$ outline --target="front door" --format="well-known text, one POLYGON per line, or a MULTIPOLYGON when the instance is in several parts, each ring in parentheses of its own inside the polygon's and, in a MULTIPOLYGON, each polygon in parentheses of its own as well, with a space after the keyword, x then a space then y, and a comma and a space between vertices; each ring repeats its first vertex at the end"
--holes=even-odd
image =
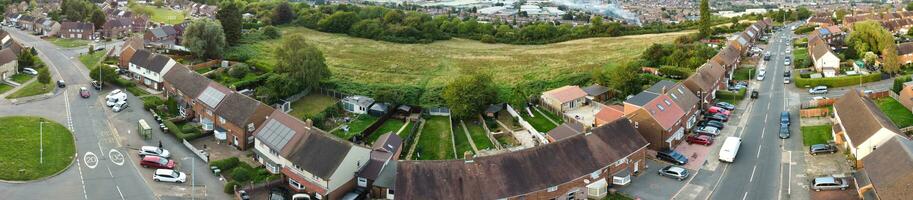
POLYGON ((233 143, 235 146, 239 146, 238 136, 237 138, 237 136, 233 136, 234 140, 233 138, 233 143))
POLYGON ((639 160, 637 160, 636 162, 635 160, 634 167, 634 174, 637 174, 639 171, 639 160))

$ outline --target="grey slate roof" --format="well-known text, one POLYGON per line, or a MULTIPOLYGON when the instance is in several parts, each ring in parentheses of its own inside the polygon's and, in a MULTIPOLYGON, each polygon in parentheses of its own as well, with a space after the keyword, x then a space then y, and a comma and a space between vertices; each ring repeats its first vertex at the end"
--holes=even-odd
POLYGON ((672 90, 676 83, 668 80, 662 80, 652 85, 649 89, 645 90, 653 93, 662 94, 664 89, 668 91, 668 90, 672 90))
POLYGON ((311 173, 323 179, 329 179, 340 165, 352 147, 352 144, 348 142, 322 132, 323 131, 315 131, 306 138, 292 147, 292 151, 284 157, 302 169, 311 173))
POLYGON ((217 115, 224 118, 228 121, 242 128, 247 128, 246 126, 250 123, 253 117, 258 116, 266 116, 272 112, 272 108, 250 97, 236 92, 231 92, 219 105, 215 111, 217 115))
POLYGON ((395 159, 389 162, 384 166, 382 170, 373 184, 375 186, 385 188, 395 189, 395 184, 398 161, 395 159))
POLYGON ((594 84, 594 85, 589 86, 584 88, 581 88, 590 96, 596 96, 604 94, 609 91, 609 88, 604 86, 594 84))
POLYGON ((657 94, 649 92, 641 92, 634 96, 629 99, 625 100, 625 102, 642 107, 660 95, 657 95, 657 94))
POLYGON ((863 159, 865 173, 872 184, 879 199, 908 199, 913 193, 913 162, 913 142, 902 136, 897 135, 886 142, 863 159))
POLYGON ((136 51, 131 58, 130 63, 133 63, 134 65, 141 66, 147 66, 150 59, 149 59, 153 54, 152 52, 144 49, 142 49, 136 51))
POLYGON ((154 28, 149 30, 153 35, 154 37, 159 38, 165 37, 169 35, 160 27, 156 28, 154 28))

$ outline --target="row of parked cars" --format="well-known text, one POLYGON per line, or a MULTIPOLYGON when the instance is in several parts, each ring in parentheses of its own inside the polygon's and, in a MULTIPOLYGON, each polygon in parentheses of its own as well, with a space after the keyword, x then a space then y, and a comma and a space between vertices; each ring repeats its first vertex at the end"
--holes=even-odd
MULTIPOLYGON (((724 123, 728 121, 732 111, 736 109, 735 105, 725 102, 719 102, 707 109, 703 121, 698 122, 692 131, 693 133, 686 138, 686 142, 690 144, 712 145, 715 137, 719 135, 721 130, 726 127, 724 123)), ((684 165, 688 163, 689 159, 685 156, 678 152, 670 149, 657 152, 656 158, 674 164, 660 169, 658 172, 659 175, 673 178, 682 181, 689 176, 689 172, 685 169, 675 165, 684 165)))
POLYGON ((174 170, 177 164, 174 160, 169 159, 171 154, 168 150, 154 146, 144 146, 139 149, 140 165, 145 168, 152 168, 156 169, 152 177, 153 181, 162 182, 185 183, 187 179, 186 173, 181 172, 174 170))

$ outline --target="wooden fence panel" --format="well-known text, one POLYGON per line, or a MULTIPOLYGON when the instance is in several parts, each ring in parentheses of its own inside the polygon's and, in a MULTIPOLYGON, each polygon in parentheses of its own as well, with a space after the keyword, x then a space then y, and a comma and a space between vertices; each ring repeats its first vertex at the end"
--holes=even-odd
POLYGON ((828 116, 830 110, 827 108, 814 108, 810 109, 804 109, 800 110, 800 117, 804 118, 813 117, 817 117, 828 116))

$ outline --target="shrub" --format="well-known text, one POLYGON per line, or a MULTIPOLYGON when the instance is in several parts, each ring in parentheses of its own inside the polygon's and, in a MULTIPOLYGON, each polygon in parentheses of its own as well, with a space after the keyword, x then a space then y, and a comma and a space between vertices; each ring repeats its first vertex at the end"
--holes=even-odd
POLYGON ((110 83, 121 87, 129 88, 130 87, 134 87, 135 85, 134 83, 129 80, 118 77, 112 82, 110 83))
POLYGON ((141 99, 143 102, 143 108, 147 110, 150 109, 155 108, 159 106, 164 104, 164 101, 161 99, 157 97, 153 96, 145 96, 147 97, 142 97, 141 99))
POLYGON ((271 39, 276 39, 281 37, 281 33, 279 29, 277 27, 273 26, 266 26, 262 28, 263 35, 271 39))
POLYGON ((486 34, 481 36, 480 41, 484 43, 495 43, 497 42, 494 36, 486 34))
POLYGON ((903 84, 906 82, 911 81, 911 76, 900 76, 902 77, 897 77, 894 81, 892 90, 896 93, 898 93, 898 95, 903 88, 903 84))
POLYGON ((127 87, 126 90, 136 96, 143 96, 148 95, 150 94, 146 91, 136 86, 131 86, 133 87, 127 87))
POLYGON ((230 194, 234 193, 234 189, 236 186, 240 186, 240 184, 234 181, 229 181, 231 182, 226 183, 223 190, 225 191, 223 192, 230 194))
POLYGON ((881 73, 872 73, 867 75, 843 76, 836 77, 818 78, 805 78, 801 77, 794 80, 795 86, 800 87, 826 86, 831 88, 848 86, 857 85, 861 83, 873 82, 881 80, 881 73))
POLYGON ((240 162, 239 158, 235 157, 230 157, 230 158, 219 160, 217 160, 210 162, 210 166, 214 166, 219 168, 220 170, 225 171, 230 170, 238 166, 240 162))
POLYGON ((684 68, 672 66, 664 66, 660 67, 659 72, 667 77, 678 79, 679 79, 690 76, 692 72, 689 70, 684 68))
POLYGON ((250 68, 247 64, 241 63, 239 63, 229 69, 228 72, 229 75, 235 78, 242 78, 247 74, 250 72, 250 68))
POLYGON ((241 182, 245 182, 249 181, 253 177, 255 172, 253 169, 244 167, 237 167, 231 171, 231 176, 234 181, 241 182))
POLYGON ((196 127, 190 124, 186 124, 181 127, 181 131, 185 133, 191 133, 196 132, 196 127))

